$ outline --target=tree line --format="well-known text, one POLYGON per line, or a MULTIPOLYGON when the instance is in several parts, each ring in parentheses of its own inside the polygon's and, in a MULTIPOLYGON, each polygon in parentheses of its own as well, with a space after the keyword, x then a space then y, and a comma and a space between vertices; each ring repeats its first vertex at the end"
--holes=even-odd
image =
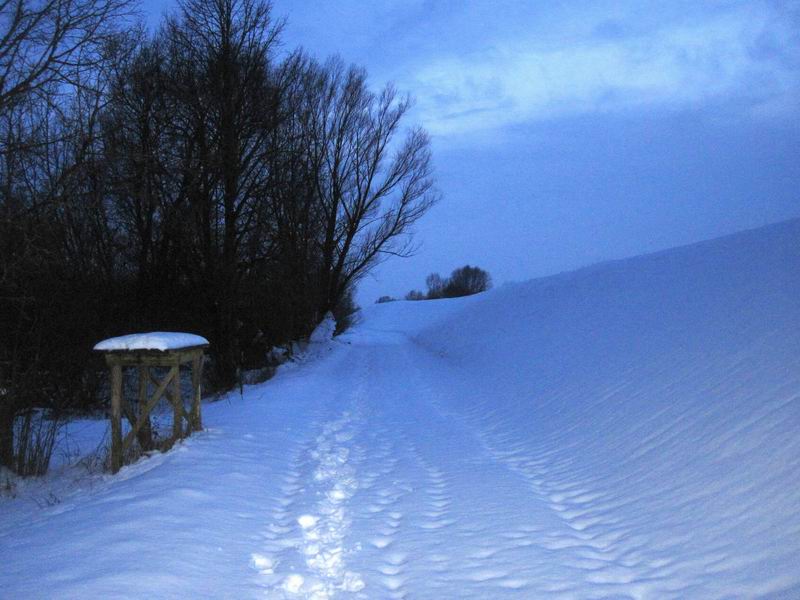
POLYGON ((184 0, 153 34, 133 25, 130 0, 0 0, 0 463, 13 468, 21 450, 15 445, 14 424, 34 407, 63 410, 90 406, 97 401, 97 368, 91 368, 91 346, 103 337, 147 330, 189 330, 209 337, 213 385, 221 390, 235 385, 240 370, 261 365, 270 347, 307 336, 328 310, 339 316, 353 309, 352 295, 358 281, 384 257, 410 253, 410 227, 436 201, 428 136, 424 130, 404 125, 411 103, 390 85, 373 92, 363 69, 335 58, 320 61, 301 50, 279 53, 281 26, 264 0, 184 0))
MULTIPOLYGON (((426 277, 427 292, 412 290, 405 295, 404 299, 412 301, 462 297, 480 293, 492 288, 492 280, 490 274, 486 271, 476 266, 465 265, 452 271, 449 277, 443 277, 437 273, 432 273, 426 277)), ((397 300, 390 296, 381 296, 375 303, 384 303, 397 300)))

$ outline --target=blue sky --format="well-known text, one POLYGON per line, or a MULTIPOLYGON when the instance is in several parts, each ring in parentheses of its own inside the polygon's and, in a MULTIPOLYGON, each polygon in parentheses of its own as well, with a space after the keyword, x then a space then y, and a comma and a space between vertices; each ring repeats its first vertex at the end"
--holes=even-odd
POLYGON ((600 261, 666 248, 800 215, 800 8, 800 2, 759 0, 538 2, 488 1, 461 2, 413 0, 387 2, 274 0, 274 15, 288 18, 283 38, 286 50, 301 46, 320 58, 333 54, 366 67, 376 88, 389 81, 417 99, 409 123, 420 123, 431 133, 442 201, 416 227, 422 247, 412 259, 391 259, 362 284, 358 300, 365 305, 384 293, 400 296, 413 287, 421 288, 428 272, 446 273, 463 264, 478 264, 491 272, 496 282, 526 279, 600 261))

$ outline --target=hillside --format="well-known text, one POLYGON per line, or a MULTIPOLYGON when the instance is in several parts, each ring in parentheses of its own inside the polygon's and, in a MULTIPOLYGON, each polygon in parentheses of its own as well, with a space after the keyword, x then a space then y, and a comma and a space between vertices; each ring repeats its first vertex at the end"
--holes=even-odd
POLYGON ((206 430, 169 453, 126 467, 117 476, 83 475, 67 469, 43 485, 23 489, 16 499, 0 499, 0 597, 332 598, 791 598, 800 596, 800 223, 792 221, 703 243, 513 285, 465 299, 381 304, 364 310, 359 325, 303 361, 284 367, 274 379, 204 408, 206 430), (47 484, 59 490, 53 503, 42 502, 47 484))

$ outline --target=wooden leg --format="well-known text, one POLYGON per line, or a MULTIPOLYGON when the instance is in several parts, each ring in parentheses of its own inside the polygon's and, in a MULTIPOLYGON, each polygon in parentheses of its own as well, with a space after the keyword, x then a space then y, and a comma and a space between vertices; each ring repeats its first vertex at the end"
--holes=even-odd
POLYGON ((193 358, 192 369, 193 399, 192 408, 192 430, 197 431, 202 430, 201 409, 201 389, 202 381, 203 355, 201 354, 193 358))
POLYGON ((139 373, 138 405, 137 410, 138 419, 144 421, 137 435, 140 446, 143 451, 148 451, 153 449, 152 431, 149 413, 146 409, 148 398, 147 392, 150 375, 148 366, 139 366, 139 373))
POLYGON ((122 465, 122 439, 121 420, 122 388, 122 367, 119 365, 112 365, 111 370, 111 469, 112 473, 117 473, 122 465))
POLYGON ((183 410, 181 394, 180 377, 180 369, 179 366, 172 382, 173 388, 172 396, 173 408, 173 442, 183 437, 183 410))

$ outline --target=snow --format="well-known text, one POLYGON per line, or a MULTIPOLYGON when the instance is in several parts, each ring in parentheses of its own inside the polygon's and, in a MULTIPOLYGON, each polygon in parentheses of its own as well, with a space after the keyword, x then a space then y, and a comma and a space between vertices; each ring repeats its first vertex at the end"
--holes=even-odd
POLYGON ((309 338, 309 343, 326 344, 333 339, 336 328, 336 322, 332 313, 328 312, 314 330, 309 338))
MULTIPOLYGON (((21 484, 16 499, 0 499, 0 597, 314 598, 800 598, 800 243, 800 220, 713 241, 514 285, 464 299, 380 304, 365 310, 358 326, 334 339, 307 360, 283 365, 274 379, 204 407, 205 430, 166 453, 147 457, 111 476, 62 467, 44 481, 21 484)), ((87 438, 97 427, 74 425, 87 438)))
POLYGON ((177 332, 152 332, 126 335, 107 339, 95 344, 94 351, 154 350, 165 351, 210 344, 206 338, 194 334, 177 332))

